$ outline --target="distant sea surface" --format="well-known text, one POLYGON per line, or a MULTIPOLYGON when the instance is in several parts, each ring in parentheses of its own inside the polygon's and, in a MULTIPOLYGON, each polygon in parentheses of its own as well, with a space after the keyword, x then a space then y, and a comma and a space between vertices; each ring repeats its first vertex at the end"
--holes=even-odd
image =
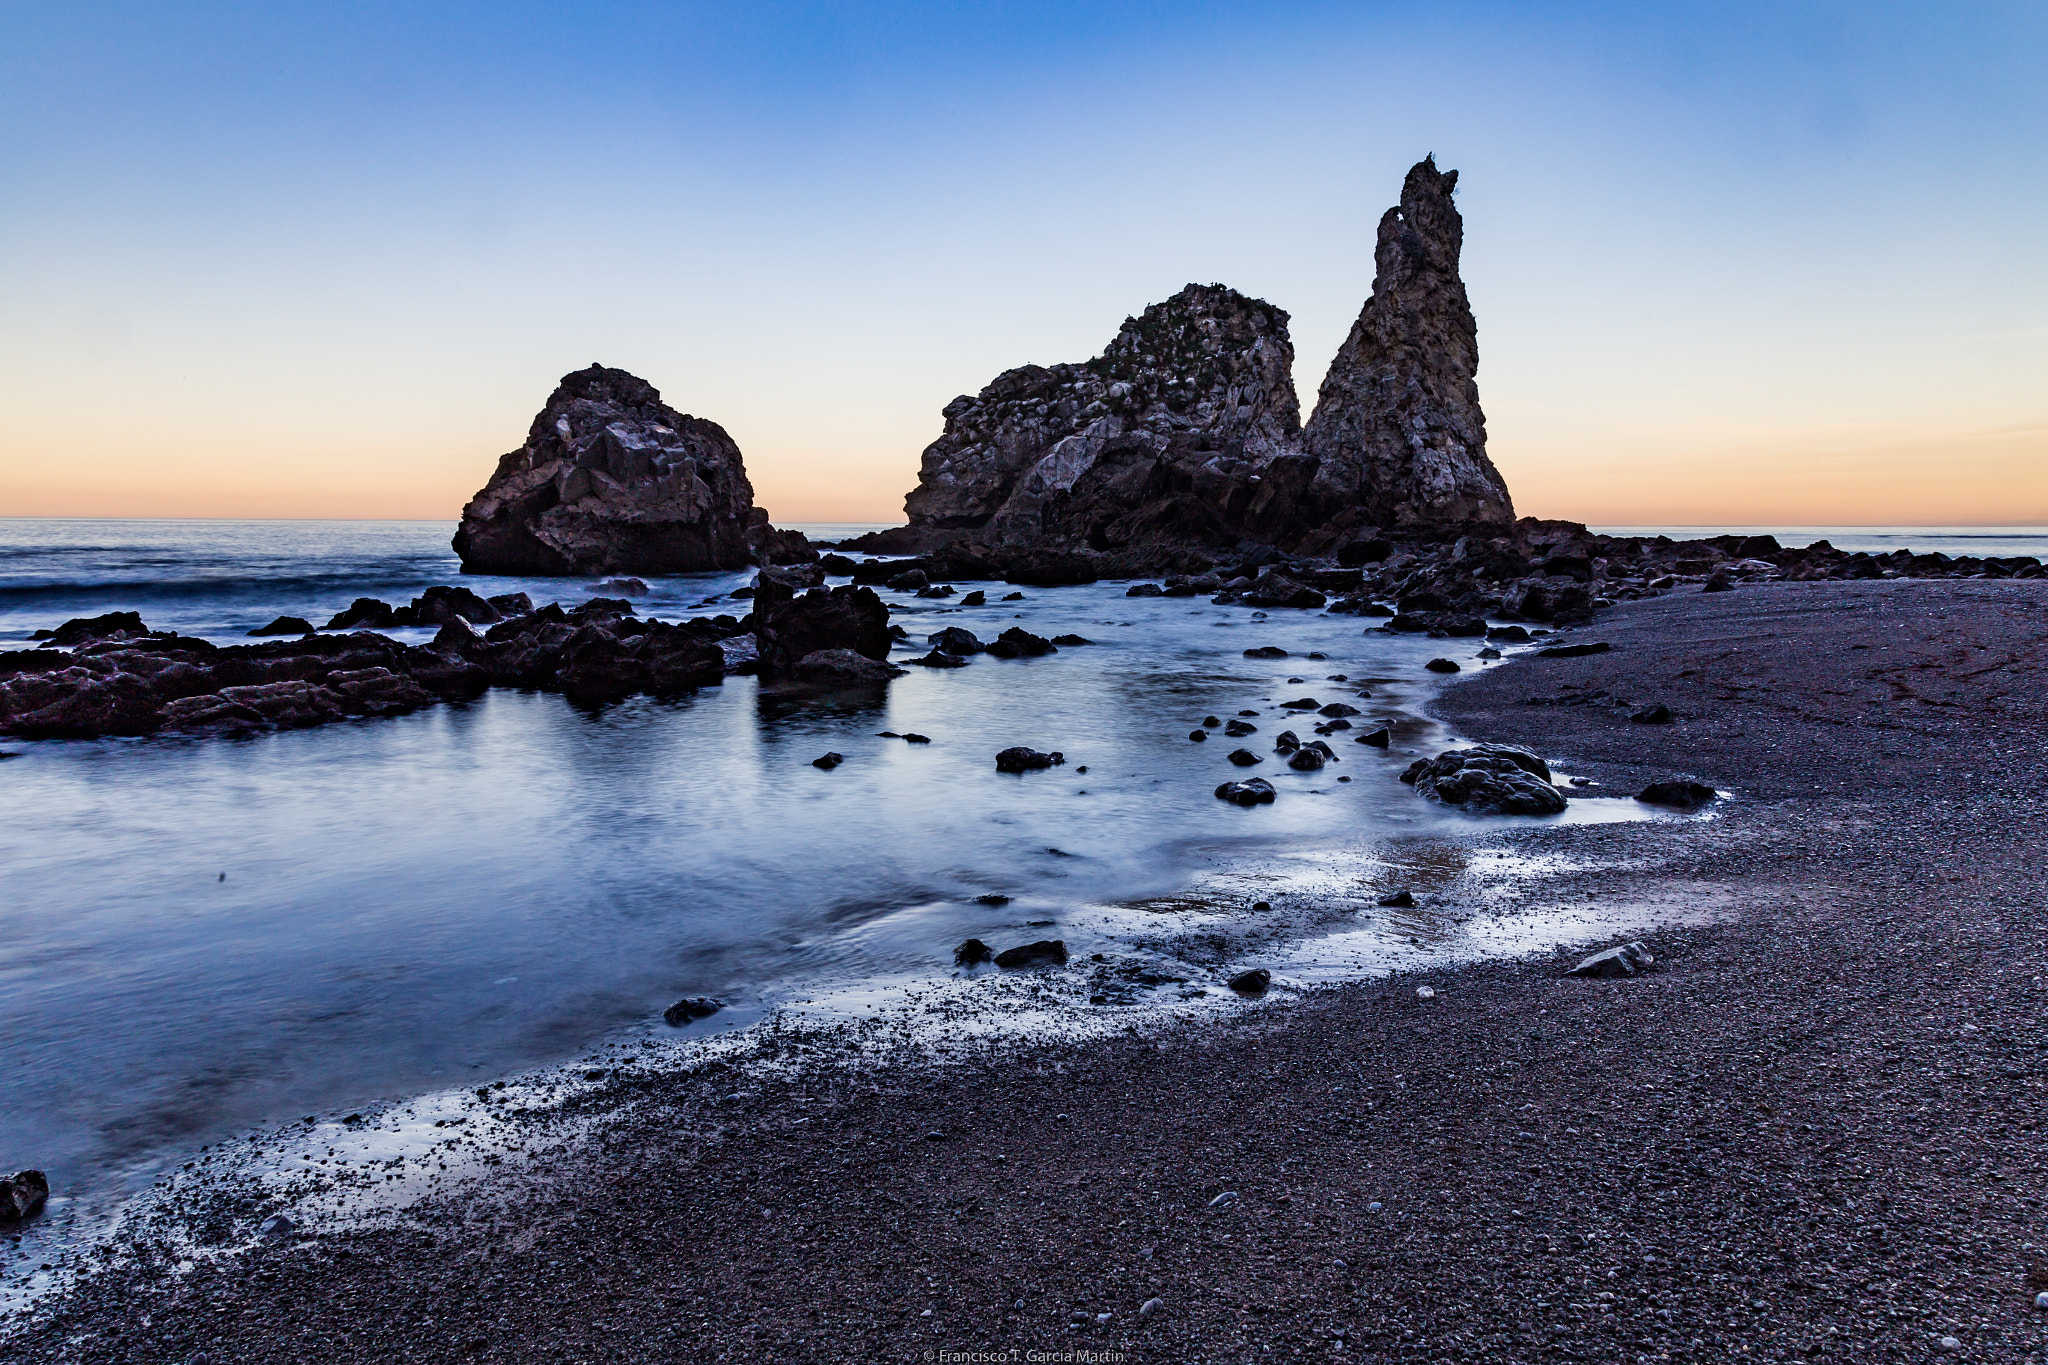
MULTIPOLYGON (((1377 831, 1471 830, 1474 821, 1428 808, 1391 777, 1442 735, 1417 716, 1435 683, 1420 665, 1434 653, 1475 660, 1478 642, 1387 638, 1346 617, 1280 612, 1267 619, 1198 599, 1131 599, 1107 582, 970 608, 885 593, 914 638, 955 623, 989 638, 1011 625, 1099 641, 1036 660, 979 659, 959 671, 911 670, 874 703, 791 703, 740 677, 682 698, 583 710, 554 695, 503 690, 407 716, 229 740, 169 737, 0 743, 0 943, 1 1169, 45 1168, 67 1202, 113 1198, 237 1127, 483 1078, 573 1054, 620 1029, 646 1028, 677 997, 708 993, 733 1003, 711 1026, 741 1024, 803 982, 950 969, 950 947, 965 937, 1086 937, 1075 908, 1170 891, 1232 849, 1377 831), (1358 724, 1399 726, 1391 751, 1343 745, 1347 786, 1314 774, 1262 771, 1283 788, 1280 802, 1248 813, 1212 798, 1229 744, 1188 742, 1190 725, 1305 693, 1359 705, 1358 724), (1014 743, 1065 751, 1072 766, 1018 778, 993 772, 992 754, 1014 743), (1289 648, 1283 661, 1245 659, 1249 645, 1289 648), (883 730, 931 735, 929 746, 877 737, 883 730), (847 756, 834 773, 810 765, 829 749, 847 756), (986 892, 1015 898, 1000 911, 974 904, 986 892)), ((73 617, 133 609, 150 625, 233 644, 280 614, 323 620, 361 595, 402 603, 436 582, 576 603, 598 580, 460 576, 447 522, 0 520, 0 648, 73 617)), ((2042 528, 1765 528, 1785 542, 1982 554, 2048 554, 2042 528)), ((749 571, 651 579, 640 612, 664 618, 744 610, 749 571)), ((877 527, 815 524, 806 533, 834 540, 877 527)), ((1734 528, 1646 528, 1686 536, 1734 528)))

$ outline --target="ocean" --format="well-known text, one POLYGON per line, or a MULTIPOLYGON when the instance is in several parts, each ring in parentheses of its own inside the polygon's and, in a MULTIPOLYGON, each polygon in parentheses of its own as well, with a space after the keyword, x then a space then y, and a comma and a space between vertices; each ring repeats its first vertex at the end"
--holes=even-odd
MULTIPOLYGON (((776 699, 741 676, 687 697, 582 709, 555 695, 504 690, 409 716, 252 737, 6 742, 0 770, 0 1054, 9 1058, 9 1102, 0 1108, 0 1168, 41 1167, 57 1188, 52 1218, 80 1224, 228 1133, 567 1060, 607 1039, 659 1032, 661 1008, 682 996, 713 995, 729 1007, 700 1029, 742 1028, 777 1004, 834 984, 948 973, 957 941, 1063 937, 1083 953, 1130 929, 1133 906, 1261 852, 1308 845, 1364 851, 1400 838, 1467 835, 1488 823, 1420 803, 1393 775, 1448 737, 1421 712, 1438 681, 1419 666, 1440 653, 1477 667, 1479 642, 1386 637, 1354 617, 1217 607, 1202 599, 1126 599, 1122 584, 1092 584, 973 608, 885 593, 913 637, 958 623, 989 639, 1010 625, 1095 640, 1048 657, 909 672, 872 704, 776 699), (1246 811, 1213 799, 1229 744, 1188 742, 1202 717, 1260 710, 1269 737, 1276 702, 1304 694, 1358 705, 1360 727, 1394 726, 1390 751, 1340 743, 1344 763, 1318 774, 1258 770, 1282 789, 1275 805, 1246 811), (996 774, 992 755, 1013 744, 1064 751, 1068 766, 1022 776, 996 774), (1247 646, 1284 646, 1288 659, 1245 659, 1247 646), (835 772, 811 766, 828 749, 847 758, 835 772), (882 737, 883 730, 928 734, 928 746, 882 737)), ((460 577, 444 522, 0 521, 0 649, 73 616, 136 609, 151 626, 230 643, 280 614, 322 620, 360 595, 401 603, 436 582, 575 603, 596 580, 460 577)), ((1824 537, 1841 547, 2048 555, 2040 528, 1768 528, 1788 545, 1824 537)), ((751 572, 652 579, 641 613, 664 617, 747 610, 729 596, 751 572)), ((1578 801, 1570 819, 1642 818, 1631 802, 1578 801)), ((874 527, 802 527, 822 539, 874 527)))

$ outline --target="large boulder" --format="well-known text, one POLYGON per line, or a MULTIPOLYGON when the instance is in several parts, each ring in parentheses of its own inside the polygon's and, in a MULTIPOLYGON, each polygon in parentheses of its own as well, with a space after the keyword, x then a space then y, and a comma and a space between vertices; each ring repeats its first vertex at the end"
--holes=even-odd
POLYGON ((1545 760, 1527 748, 1511 745, 1487 744, 1446 751, 1432 760, 1419 758, 1400 777, 1429 798, 1479 813, 1545 815, 1565 810, 1567 800, 1553 783, 1545 760))
POLYGON ((772 575, 761 576, 754 600, 754 622, 761 676, 770 682, 795 676, 797 663, 820 651, 847 650, 873 661, 886 661, 891 646, 887 607, 871 588, 849 585, 812 589, 799 595, 772 575))
POLYGON ((522 446, 502 457, 492 478, 465 508, 453 543, 466 572, 531 575, 680 573, 737 568, 756 561, 780 562, 808 557, 757 515, 740 451, 725 431, 713 422, 675 412, 652 385, 627 372, 595 365, 565 376, 535 419, 522 446))

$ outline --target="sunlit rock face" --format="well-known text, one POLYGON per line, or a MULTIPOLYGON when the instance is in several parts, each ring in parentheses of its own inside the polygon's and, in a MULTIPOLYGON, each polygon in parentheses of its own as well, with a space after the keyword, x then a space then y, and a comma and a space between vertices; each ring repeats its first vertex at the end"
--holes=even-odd
POLYGON ((466 572, 507 574, 662 574, 738 568, 757 561, 756 544, 779 563, 798 553, 756 508, 739 448, 719 425, 668 408, 652 385, 625 371, 594 366, 566 375, 534 420, 524 446, 503 456, 487 484, 467 506, 453 543, 466 572))
POLYGON ((1463 223, 1451 197, 1457 176, 1426 159, 1408 173, 1400 202, 1378 225, 1375 289, 1325 378, 1314 417, 1302 429, 1285 311, 1219 285, 1191 285, 1126 322, 1100 357, 1081 364, 1019 367, 945 406, 945 432, 924 451, 918 487, 906 497, 909 526, 871 539, 877 550, 921 551, 960 541, 977 543, 1002 560, 1035 549, 1092 552, 1128 566, 1168 562, 1172 547, 1216 549, 1252 542, 1302 553, 1327 553, 1376 529, 1513 521, 1510 495, 1485 454, 1485 424, 1478 400, 1476 328, 1458 271, 1463 223))
POLYGON ((1486 455, 1486 431, 1476 383, 1478 356, 1475 323, 1459 269, 1464 224, 1452 197, 1457 171, 1442 172, 1427 158, 1408 172, 1399 205, 1385 212, 1378 226, 1374 289, 1324 378, 1315 410, 1303 433, 1302 449, 1318 463, 1305 508, 1342 518, 1350 508, 1363 520, 1383 527, 1513 521, 1509 490, 1486 455))

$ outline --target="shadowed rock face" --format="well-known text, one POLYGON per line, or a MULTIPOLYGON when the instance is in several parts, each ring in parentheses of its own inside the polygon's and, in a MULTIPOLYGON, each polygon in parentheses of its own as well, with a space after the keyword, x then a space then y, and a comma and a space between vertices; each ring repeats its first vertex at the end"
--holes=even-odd
POLYGON ((1399 207, 1388 209, 1378 226, 1374 291, 1331 365, 1301 443, 1318 465, 1306 502, 1336 517, 1353 507, 1364 522, 1386 527, 1514 520, 1508 489, 1485 454, 1486 432, 1475 380, 1478 360, 1475 323, 1459 272, 1463 220, 1451 198, 1458 172, 1442 172, 1427 158, 1406 176, 1399 207))
POLYGON ((453 542, 467 572, 517 574, 660 574, 738 568, 756 561, 755 541, 778 563, 802 555, 756 511, 740 451, 716 423, 678 413, 663 403, 656 388, 626 371, 594 366, 565 376, 535 420, 522 447, 503 456, 491 480, 467 506, 453 542))
POLYGON ((1248 542, 1322 554, 1378 529, 1513 521, 1508 491, 1485 455, 1485 428, 1476 390, 1476 329, 1458 270, 1463 224, 1451 197, 1456 178, 1427 159, 1409 171, 1399 205, 1378 226, 1375 290, 1325 378, 1315 416, 1301 428, 1285 311, 1218 285, 1191 286, 1127 322, 1101 356, 1082 365, 1023 366, 945 407, 946 432, 924 452, 919 485, 905 500, 910 526, 869 538, 866 549, 915 552, 974 542, 1005 563, 1031 551, 1093 551, 1115 568, 1171 565, 1170 547, 1217 549, 1248 542))
POLYGON ((1101 550, 1164 539, 1202 543, 1228 536, 1234 517, 1255 487, 1246 477, 1289 448, 1299 435, 1299 409, 1291 381, 1292 349, 1284 311, 1217 285, 1191 285, 1126 322, 1102 355, 1082 365, 1023 366, 1006 372, 975 396, 958 397, 944 409, 945 433, 924 452, 919 486, 905 501, 913 523, 940 541, 967 536, 997 548, 1071 544, 1101 550))

